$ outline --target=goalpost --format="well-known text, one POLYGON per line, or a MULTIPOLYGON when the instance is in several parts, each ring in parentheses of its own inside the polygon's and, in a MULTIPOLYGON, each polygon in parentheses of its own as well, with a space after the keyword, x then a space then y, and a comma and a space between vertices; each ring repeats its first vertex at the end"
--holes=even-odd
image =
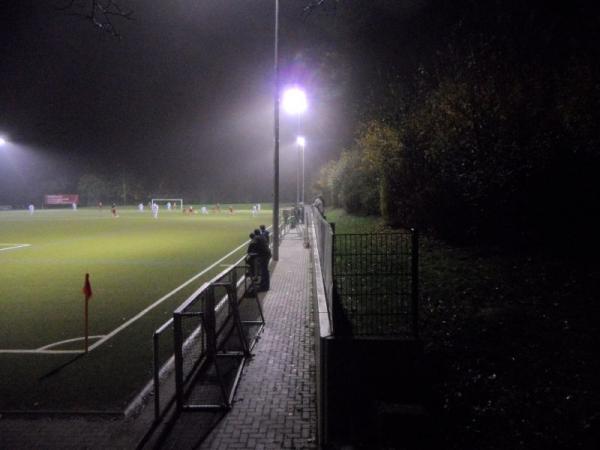
POLYGON ((152 198, 151 200, 151 204, 157 204, 162 208, 160 209, 165 209, 167 208, 166 204, 170 203, 173 210, 177 209, 181 211, 183 208, 183 199, 179 198, 152 198))

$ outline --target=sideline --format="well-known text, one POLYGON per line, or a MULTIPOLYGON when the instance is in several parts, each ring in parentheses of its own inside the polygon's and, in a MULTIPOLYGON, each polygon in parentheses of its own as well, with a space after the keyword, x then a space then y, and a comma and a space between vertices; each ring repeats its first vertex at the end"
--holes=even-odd
POLYGON ((0 246, 6 245, 10 245, 11 247, 0 248, 0 251, 4 251, 16 249, 20 248, 29 247, 32 245, 30 244, 26 244, 0 243, 0 246))
MULTIPOLYGON (((237 252, 249 243, 248 240, 203 270, 186 281, 182 284, 163 296, 130 319, 109 333, 103 336, 96 342, 88 348, 88 352, 90 352, 98 347, 132 324, 176 293, 184 288, 204 274, 215 267, 229 257, 237 252)), ((81 350, 50 350, 50 348, 64 342, 60 341, 46 345, 37 349, 0 349, 0 354, 54 354, 77 353, 81 353, 81 350)), ((84 338, 72 338, 73 341, 84 338)))

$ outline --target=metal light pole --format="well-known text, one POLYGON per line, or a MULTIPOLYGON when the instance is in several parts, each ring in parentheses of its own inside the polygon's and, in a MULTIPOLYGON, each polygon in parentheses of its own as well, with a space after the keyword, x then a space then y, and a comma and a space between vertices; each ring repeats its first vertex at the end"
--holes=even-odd
POLYGON ((280 89, 278 55, 279 16, 279 0, 275 0, 274 55, 275 88, 274 95, 274 185, 273 208, 273 226, 272 230, 273 240, 273 246, 272 257, 274 261, 278 261, 279 257, 279 242, 280 238, 279 233, 279 103, 280 105, 279 93, 280 89))
POLYGON ((304 196, 305 190, 305 149, 306 141, 303 136, 297 136, 296 142, 301 152, 301 174, 302 182, 300 202, 301 202, 303 206, 305 198, 304 196))
POLYGON ((305 146, 303 143, 302 148, 302 192, 301 201, 302 205, 304 205, 305 199, 305 195, 304 197, 305 191, 305 146))

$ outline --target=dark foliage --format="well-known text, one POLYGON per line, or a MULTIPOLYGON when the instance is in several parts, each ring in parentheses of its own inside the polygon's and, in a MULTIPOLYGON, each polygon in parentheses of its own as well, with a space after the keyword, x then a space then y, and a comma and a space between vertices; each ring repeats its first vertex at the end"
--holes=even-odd
MULTIPOLYGON (((393 226, 421 226, 452 240, 540 246, 556 241, 556 235, 568 235, 561 250, 576 250, 583 235, 589 247, 591 234, 600 224, 600 215, 596 214, 600 198, 600 184, 595 181, 600 165, 600 133, 594 125, 600 122, 599 16, 591 2, 574 2, 557 9, 544 2, 464 1, 457 2, 435 1, 402 26, 415 32, 412 52, 404 61, 410 70, 398 68, 397 56, 402 44, 397 43, 403 32, 384 26, 376 42, 391 42, 388 50, 374 51, 368 101, 363 108, 364 126, 359 130, 355 153, 362 156, 363 165, 347 171, 344 157, 326 169, 338 173, 338 178, 320 181, 320 187, 327 185, 334 193, 336 180, 360 188, 365 171, 379 186, 380 213, 393 226)), ((370 213, 370 205, 352 202, 353 212, 370 213)), ((332 195, 331 201, 347 207, 343 197, 332 195)), ((365 18, 376 23, 378 17, 365 18)))

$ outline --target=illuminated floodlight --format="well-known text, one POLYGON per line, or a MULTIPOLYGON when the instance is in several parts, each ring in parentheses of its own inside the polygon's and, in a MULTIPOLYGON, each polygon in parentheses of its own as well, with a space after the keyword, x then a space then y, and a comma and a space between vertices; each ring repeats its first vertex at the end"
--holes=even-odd
POLYGON ((7 144, 7 140, 2 136, 0 136, 0 146, 2 146, 6 144, 7 144))
POLYGON ((306 94, 300 88, 294 87, 284 91, 282 101, 284 110, 290 114, 300 114, 307 110, 307 103, 306 94))
POLYGON ((306 144, 306 141, 304 136, 298 136, 296 140, 297 145, 298 145, 304 148, 306 144))

